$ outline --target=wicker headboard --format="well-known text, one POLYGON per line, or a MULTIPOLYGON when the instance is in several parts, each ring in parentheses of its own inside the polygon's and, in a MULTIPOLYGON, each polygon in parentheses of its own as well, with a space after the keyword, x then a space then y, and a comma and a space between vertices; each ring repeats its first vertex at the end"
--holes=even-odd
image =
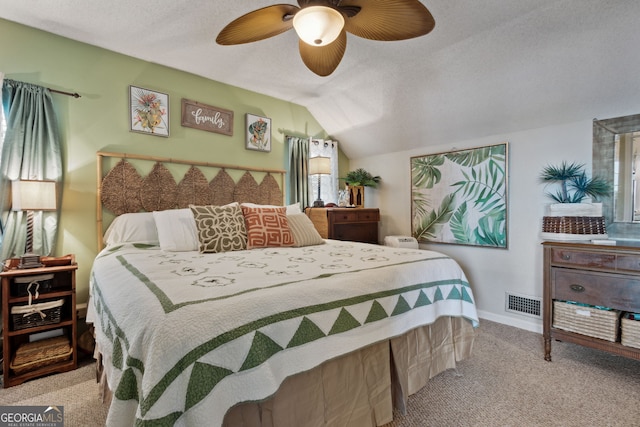
POLYGON ((255 168, 198 161, 119 153, 97 152, 97 233, 99 250, 103 247, 103 234, 108 224, 103 215, 111 218, 125 213, 184 208, 191 204, 200 205, 223 205, 232 202, 283 205, 285 189, 285 170, 255 168))

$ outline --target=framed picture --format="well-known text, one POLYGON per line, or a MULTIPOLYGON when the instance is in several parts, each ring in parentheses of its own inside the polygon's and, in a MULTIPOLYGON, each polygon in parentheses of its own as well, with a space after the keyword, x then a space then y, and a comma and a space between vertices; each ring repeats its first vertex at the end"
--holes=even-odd
POLYGON ((445 243, 502 248, 508 248, 507 227, 508 142, 479 148, 411 157, 411 198, 412 234, 420 243, 445 243))
POLYGON ((271 119, 246 113, 246 149, 268 152, 271 152, 271 119))
POLYGON ((129 86, 129 93, 130 131, 135 132, 142 133, 165 137, 169 137, 169 98, 167 94, 134 86, 129 86))
POLYGON ((182 98, 181 103, 182 107, 181 126, 232 136, 233 134, 233 111, 228 110, 194 101, 182 98))

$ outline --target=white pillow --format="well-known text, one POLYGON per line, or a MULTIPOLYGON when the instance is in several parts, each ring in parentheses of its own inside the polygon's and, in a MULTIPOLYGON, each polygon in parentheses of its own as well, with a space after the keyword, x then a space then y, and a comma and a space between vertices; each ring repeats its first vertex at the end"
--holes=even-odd
POLYGON ((289 226, 294 238, 294 246, 297 247, 309 246, 313 245, 324 244, 325 242, 315 228, 311 220, 305 215, 307 214, 299 213, 297 214, 287 215, 287 219, 289 226))
POLYGON ((297 214, 302 213, 302 210, 300 208, 300 204, 298 203, 293 203, 295 204, 287 205, 286 207, 286 211, 287 215, 297 214))
POLYGON ((184 251, 197 251, 199 246, 197 229, 193 213, 188 207, 183 209, 176 209, 160 211, 154 211, 153 215, 159 239, 160 248, 165 251, 171 251, 175 252, 184 251))
MULTIPOLYGON (((289 215, 295 214, 302 213, 299 203, 293 203, 295 204, 287 205, 286 208, 286 214, 289 215)), ((272 205, 265 205, 250 203, 242 203, 241 206, 243 206, 251 208, 271 208, 280 207, 282 206, 272 205)))
POLYGON ((131 242, 153 244, 158 244, 159 240, 153 215, 151 212, 141 212, 137 213, 129 213, 123 214, 115 218, 106 231, 104 237, 105 244, 110 245, 131 242))

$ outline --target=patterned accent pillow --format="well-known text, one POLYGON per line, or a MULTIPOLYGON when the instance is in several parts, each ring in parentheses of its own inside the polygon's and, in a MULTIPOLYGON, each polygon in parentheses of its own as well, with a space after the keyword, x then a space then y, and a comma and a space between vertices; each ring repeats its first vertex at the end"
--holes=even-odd
POLYGON ((247 237, 244 219, 240 206, 236 203, 222 206, 212 206, 214 205, 201 206, 189 205, 190 208, 193 213, 198 232, 199 248, 200 253, 210 253, 243 250, 247 249, 247 237))
POLYGON ((302 213, 293 214, 287 215, 288 223, 294 237, 295 247, 299 247, 324 244, 325 242, 320 235, 307 215, 302 213))
POLYGON ((247 249, 271 247, 276 247, 293 246, 295 242, 287 220, 286 207, 265 207, 261 208, 242 206, 242 211, 244 216, 247 233, 247 249))

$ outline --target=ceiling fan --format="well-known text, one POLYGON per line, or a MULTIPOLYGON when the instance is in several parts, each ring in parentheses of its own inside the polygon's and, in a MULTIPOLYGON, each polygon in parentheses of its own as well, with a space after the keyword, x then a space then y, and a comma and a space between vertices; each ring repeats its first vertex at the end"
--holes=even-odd
POLYGON ((280 4, 265 7, 248 13, 236 19, 223 28, 217 37, 216 42, 221 45, 231 45, 249 43, 272 37, 294 28, 299 36, 299 50, 302 60, 309 69, 320 76, 328 76, 338 67, 346 49, 346 32, 371 40, 390 41, 410 39, 429 33, 435 26, 434 18, 425 6, 418 0, 298 0, 298 5, 280 4))

